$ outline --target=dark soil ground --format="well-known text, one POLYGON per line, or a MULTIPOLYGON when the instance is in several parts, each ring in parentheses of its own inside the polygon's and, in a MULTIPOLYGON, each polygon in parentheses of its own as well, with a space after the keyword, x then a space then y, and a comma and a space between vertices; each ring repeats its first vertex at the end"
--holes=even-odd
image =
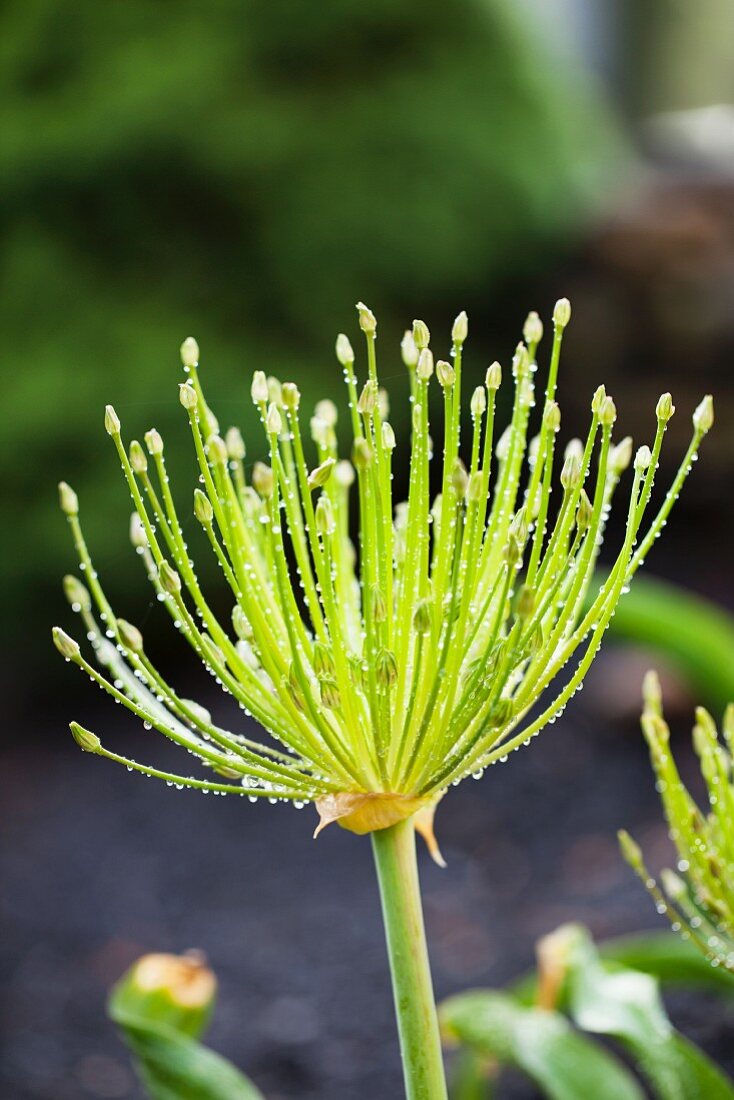
MULTIPOLYGON (((0 945, 3 993, 1 1022, 6 1044, 0 1075, 1 1100, 132 1100, 139 1097, 125 1051, 104 1014, 105 990, 138 955, 151 951, 203 948, 220 978, 221 994, 209 1040, 247 1071, 270 1100, 359 1100, 400 1097, 401 1087, 387 966, 369 843, 333 827, 313 842, 314 813, 174 790, 77 752, 60 719, 55 730, 38 731, 6 754, 1 778, 5 838, 0 905, 0 945)), ((644 844, 655 867, 670 855, 643 743, 631 718, 601 728, 594 720, 593 683, 562 720, 506 764, 450 793, 439 810, 437 828, 449 869, 443 871, 421 856, 428 929, 438 996, 481 984, 499 985, 531 965, 534 939, 570 919, 587 923, 598 938, 661 925, 648 898, 618 855, 614 831, 623 824, 644 844)), ((676 993, 671 1010, 680 1028, 734 1073, 731 1033, 734 1011, 713 995, 676 993)), ((125 745, 131 755, 183 767, 179 752, 145 745, 152 736, 140 730, 125 745)), ((534 1088, 510 1076, 500 1084, 499 1097, 530 1100, 534 1088)), ((110 726, 119 713, 106 706, 95 722, 110 744, 123 741, 110 726)))

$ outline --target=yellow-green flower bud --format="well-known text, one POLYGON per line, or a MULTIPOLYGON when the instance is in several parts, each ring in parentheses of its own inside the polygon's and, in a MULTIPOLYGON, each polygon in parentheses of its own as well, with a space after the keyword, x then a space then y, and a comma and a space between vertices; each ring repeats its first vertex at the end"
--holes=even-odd
POLYGON ((481 470, 475 470, 470 475, 466 494, 468 503, 477 503, 481 501, 483 490, 483 474, 481 470))
POLYGON ((560 408, 557 402, 552 401, 546 403, 543 416, 543 428, 548 432, 556 432, 560 429, 561 417, 560 408))
POLYGON ((130 464, 135 473, 141 474, 147 472, 147 457, 143 448, 138 440, 132 440, 129 446, 129 458, 130 464))
POLYGON ((335 674, 335 662, 331 650, 323 643, 317 640, 314 644, 313 653, 313 668, 315 673, 318 678, 326 677, 334 679, 335 674))
POLYGON ((396 445, 396 440, 394 431, 391 424, 387 421, 383 421, 381 428, 383 445, 386 450, 392 451, 396 445))
POLYGON ((181 579, 179 573, 164 559, 161 563, 158 570, 159 580, 162 588, 168 595, 177 595, 181 590, 181 579))
POLYGON ((413 625, 416 632, 422 636, 430 632, 432 627, 432 601, 428 599, 420 599, 416 605, 413 617, 413 625))
POLYGON ((529 531, 526 509, 522 507, 514 515, 509 528, 509 534, 515 538, 522 548, 527 539, 529 531))
POLYGON ((468 487, 468 474, 465 466, 462 460, 457 458, 454 463, 451 475, 451 483, 457 497, 462 500, 465 495, 468 487))
POLYGON ((409 369, 414 369, 417 364, 419 354, 419 350, 414 340, 412 331, 406 330, 401 341, 401 354, 404 364, 409 369))
POLYGON ((485 381, 486 388, 490 391, 495 391, 499 389, 502 379, 502 370, 501 365, 498 361, 494 361, 487 369, 485 381))
POLYGON ((336 529, 335 520, 331 501, 327 495, 322 493, 318 499, 315 511, 315 520, 317 532, 324 537, 332 536, 336 529))
POLYGON ((536 604, 536 594, 533 588, 523 585, 520 589, 517 599, 516 606, 516 614, 519 619, 527 619, 534 611, 536 604))
POLYGON ((194 491, 194 513, 197 520, 206 527, 213 522, 213 507, 209 498, 198 486, 194 491))
POLYGON ((466 311, 462 311, 457 315, 452 328, 452 342, 456 347, 461 347, 467 339, 468 333, 468 319, 466 311))
POLYGON ((338 411, 334 402, 327 398, 318 401, 315 407, 315 416, 330 428, 335 428, 338 418, 338 411))
POLYGON ((251 394, 252 400, 255 405, 261 405, 267 403, 269 399, 269 391, 266 374, 261 370, 256 370, 253 374, 251 386, 251 394))
POLYGON ((90 611, 92 606, 90 593, 86 587, 76 576, 70 574, 63 577, 63 590, 66 597, 73 610, 77 612, 82 611, 90 611))
POLYGON ((252 485, 260 496, 265 499, 269 499, 272 495, 274 487, 274 476, 271 467, 259 461, 254 464, 252 472, 252 485))
POLYGON ((280 380, 274 376, 267 376, 268 392, 268 398, 269 402, 278 406, 282 406, 282 386, 280 380))
POLYGON ((335 465, 335 458, 329 457, 309 474, 307 480, 308 486, 312 491, 325 485, 330 478, 335 465))
POLYGON ((713 399, 711 395, 706 395, 697 407, 693 415, 693 425, 696 432, 700 435, 704 435, 709 431, 713 424, 714 420, 714 412, 713 399))
POLYGON ((433 374, 434 368, 434 362, 432 353, 428 347, 421 349, 416 368, 416 374, 419 380, 427 382, 433 374))
POLYGON ((427 348, 430 342, 430 332, 427 325, 421 320, 417 319, 413 321, 412 335, 414 343, 419 352, 427 348))
POLYGON ((662 691, 660 681, 657 673, 653 670, 648 670, 645 674, 643 678, 642 692, 644 704, 644 709, 650 713, 656 714, 662 717, 662 691))
POLYGON ((376 404, 376 388, 375 383, 371 380, 367 380, 358 399, 357 406, 357 411, 363 416, 371 417, 374 412, 376 404))
POLYGON ((245 444, 239 429, 236 427, 230 427, 227 431, 225 437, 225 445, 228 458, 232 461, 241 461, 244 459, 246 452, 245 444))
POLYGON ((606 391, 603 384, 598 386, 592 398, 591 406, 591 410, 594 415, 599 416, 603 403, 606 398, 606 391))
POLYGON ((511 425, 508 425, 498 439, 495 449, 496 458, 501 462, 505 460, 509 450, 509 446, 512 435, 512 429, 511 425))
POLYGON ((276 404, 271 402, 267 411, 265 424, 268 435, 279 435, 282 430, 282 417, 276 404))
POLYGON ((470 410, 472 418, 476 420, 480 418, 484 413, 486 409, 486 393, 485 388, 481 386, 477 386, 473 392, 470 404, 470 410))
POLYGON ((59 653, 67 660, 76 662, 80 656, 80 648, 77 642, 61 628, 57 626, 52 629, 52 639, 59 653))
POLYGON ((300 403, 300 392, 297 385, 292 382, 285 382, 282 387, 282 398, 285 408, 294 413, 299 407, 300 403))
POLYGON ((579 459, 576 454, 572 453, 566 455, 562 468, 560 478, 562 487, 566 490, 574 488, 578 485, 581 477, 581 464, 579 459))
POLYGON ((527 376, 530 366, 530 362, 527 348, 524 343, 520 342, 517 346, 513 357, 512 366, 513 374, 519 379, 523 379, 527 376))
POLYGON ((568 325, 571 315, 571 305, 569 299, 564 297, 558 300, 555 305, 553 313, 553 322, 555 327, 562 330, 568 325))
POLYGON ((207 633, 202 633, 200 640, 201 647, 203 651, 205 659, 213 666, 223 666, 225 663, 224 655, 221 649, 207 633))
POLYGON ((198 400, 196 391, 191 383, 187 382, 179 384, 179 400, 182 406, 188 410, 192 410, 196 408, 198 400))
POLYGON ((622 439, 617 445, 611 448, 609 455, 609 465, 613 473, 618 476, 626 470, 630 463, 632 458, 633 442, 631 437, 627 436, 622 439))
POLYGON ((212 465, 219 466, 225 465, 227 461, 227 449, 224 440, 218 435, 211 435, 206 442, 206 450, 209 460, 212 465))
POLYGON ((151 456, 162 454, 164 449, 163 441, 159 432, 154 427, 146 432, 144 438, 148 451, 151 456))
POLYGON ((129 535, 131 543, 136 549, 141 550, 148 547, 148 541, 146 531, 138 513, 136 511, 131 514, 130 521, 129 535))
POLYGON ((620 829, 617 834, 622 855, 626 862, 638 873, 644 873, 644 866, 642 853, 641 849, 626 830, 620 829))
POLYGON ((372 618, 374 622, 383 622, 387 617, 387 608, 384 594, 381 588, 377 585, 373 585, 370 592, 372 618))
POLYGON ((543 337, 543 327, 541 319, 536 311, 531 311, 528 315, 524 324, 523 331, 523 338, 528 345, 537 345, 543 337))
POLYGON ((455 370, 451 364, 443 360, 439 360, 436 364, 436 376, 443 389, 447 389, 451 387, 455 384, 455 370))
POLYGON ((377 406, 381 420, 385 420, 388 418, 390 410, 389 397, 387 390, 383 387, 379 387, 377 393, 377 406))
POLYGON ((349 488, 354 483, 355 477, 355 473, 354 468, 348 460, 344 459, 337 462, 334 475, 337 483, 343 488, 349 488))
POLYGON ((634 463, 634 468, 639 472, 643 472, 647 470, 652 459, 651 449, 646 445, 642 445, 636 452, 634 463))
POLYGON ((248 640, 252 637, 253 631, 248 619, 244 611, 240 605, 236 604, 233 608, 232 613, 232 621, 235 632, 240 640, 248 640))
POLYGON ((143 636, 139 629, 125 619, 117 619, 117 629, 121 643, 128 649, 135 653, 140 653, 143 649, 143 636))
POLYGON ((200 350, 197 341, 192 337, 187 337, 181 345, 180 350, 181 361, 184 367, 194 367, 199 363, 200 350))
POLYGON ((359 301, 356 305, 359 317, 359 325, 361 329, 365 334, 373 336, 376 331, 377 323, 374 313, 363 303, 359 301))
POLYGON ((593 514, 593 508, 590 500, 586 492, 582 489, 580 494, 578 507, 576 514, 576 526, 580 533, 584 533, 588 528, 591 522, 593 514))
POLYGON ((601 403, 599 411, 599 420, 603 427, 611 428, 616 421, 617 413, 616 407, 614 401, 610 396, 606 396, 601 403))
POLYGON ((67 516, 74 516, 78 515, 79 507, 77 494, 65 481, 61 481, 58 485, 59 501, 61 509, 67 516))
POLYGON ((675 412, 675 407, 672 401, 672 396, 668 391, 660 396, 656 408, 656 415, 659 422, 667 423, 675 412))
POLYGON ((341 706, 341 696, 336 682, 330 678, 326 677, 319 680, 320 693, 322 705, 328 709, 335 710, 339 710, 341 706))
POLYGON ((352 453, 352 463, 357 470, 368 468, 372 464, 373 454, 372 450, 364 437, 358 437, 354 439, 352 453))
POLYGON ((398 673, 397 661, 394 653, 390 649, 383 648, 377 653, 375 671, 378 684, 383 688, 387 688, 391 686, 396 682, 398 673))
POLYGON ((347 367, 354 363, 355 358, 353 348, 346 334, 340 333, 337 338, 336 343, 336 356, 338 361, 343 367, 347 367))
POLYGON ((101 747, 101 743, 99 737, 75 722, 70 722, 70 730, 78 746, 84 751, 93 753, 97 753, 101 747))
POLYGON ((120 421, 112 405, 106 405, 105 410, 104 424, 106 432, 113 437, 120 435, 120 421))

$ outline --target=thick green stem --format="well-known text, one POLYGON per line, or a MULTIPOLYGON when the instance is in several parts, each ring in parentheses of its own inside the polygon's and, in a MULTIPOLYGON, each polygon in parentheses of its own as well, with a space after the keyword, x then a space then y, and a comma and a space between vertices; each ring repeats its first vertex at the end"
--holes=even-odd
POLYGON ((447 1092, 421 903, 416 857, 414 827, 410 818, 389 828, 371 833, 380 891, 399 1033, 407 1100, 446 1100, 447 1092))

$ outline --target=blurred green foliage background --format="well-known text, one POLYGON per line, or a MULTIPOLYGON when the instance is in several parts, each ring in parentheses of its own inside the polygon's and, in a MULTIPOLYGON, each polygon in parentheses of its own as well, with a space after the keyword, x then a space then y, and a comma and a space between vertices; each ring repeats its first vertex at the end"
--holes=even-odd
POLYGON ((435 0, 356 0, 163 3, 159 0, 28 0, 4 5, 0 15, 0 204, 2 287, 0 318, 6 364, 0 455, 11 537, 6 543, 2 608, 15 615, 22 593, 26 616, 37 613, 72 560, 63 521, 55 507, 55 482, 66 477, 80 493, 88 535, 113 595, 135 569, 126 541, 127 502, 101 421, 104 402, 114 401, 129 439, 155 423, 171 443, 187 441, 176 399, 178 342, 192 331, 202 344, 214 408, 250 427, 249 377, 255 365, 307 382, 318 375, 321 396, 338 383, 332 352, 334 334, 353 320, 353 302, 362 297, 378 312, 384 332, 393 337, 417 313, 446 319, 465 305, 480 324, 497 280, 539 265, 545 253, 565 246, 593 196, 599 197, 623 146, 590 82, 505 0, 473 0, 454 6, 435 0))

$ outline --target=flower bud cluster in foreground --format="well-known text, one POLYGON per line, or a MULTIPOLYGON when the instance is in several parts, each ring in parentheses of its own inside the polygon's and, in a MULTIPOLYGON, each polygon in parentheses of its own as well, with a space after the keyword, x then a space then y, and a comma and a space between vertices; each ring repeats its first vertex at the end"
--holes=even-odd
POLYGON ((642 724, 671 836, 678 855, 677 873, 666 869, 661 874, 662 892, 646 869, 640 848, 625 831, 620 832, 620 842, 624 856, 643 881, 655 899, 658 911, 668 915, 675 929, 698 945, 714 965, 720 965, 734 972, 734 704, 728 705, 723 724, 723 745, 719 738, 714 720, 703 707, 697 708, 693 740, 708 798, 708 812, 701 810, 682 782, 670 749, 670 731, 663 717, 659 682, 655 673, 648 673, 645 682, 642 724))
POLYGON ((616 408, 602 386, 592 395, 589 434, 560 448, 556 384, 562 338, 571 310, 564 299, 555 307, 548 362, 541 382, 535 360, 544 329, 537 314, 530 314, 508 371, 495 362, 466 382, 463 351, 469 325, 465 313, 458 315, 442 359, 424 322, 417 320, 400 345, 411 388, 409 416, 401 409, 395 421, 410 432, 409 464, 377 375, 375 316, 363 304, 357 306, 366 345, 366 369, 359 380, 351 342, 341 334, 335 348, 345 381, 351 444, 344 458, 338 446, 337 407, 331 400, 319 401, 304 440, 298 387, 255 372, 250 390, 264 433, 247 444, 255 465, 245 467, 245 443, 236 427, 222 434, 201 390, 198 345, 190 337, 180 349, 186 375, 179 398, 189 424, 201 476, 188 503, 174 502, 166 470, 163 440, 155 429, 126 445, 116 413, 108 406, 104 424, 117 450, 134 505, 130 536, 162 605, 215 679, 273 738, 267 745, 218 727, 204 708, 181 695, 150 662, 140 630, 117 616, 106 599, 82 534, 76 495, 63 483, 60 492, 86 583, 67 577, 65 591, 91 642, 90 658, 58 627, 53 633, 59 651, 144 722, 197 756, 210 776, 169 775, 115 753, 75 723, 71 727, 81 747, 180 786, 317 804, 324 821, 337 819, 356 831, 368 831, 432 806, 446 788, 508 756, 556 718, 581 685, 618 603, 668 516, 714 414, 710 396, 694 412, 692 440, 668 492, 655 503, 653 485, 666 426, 675 409, 666 394, 651 413, 651 440, 634 453, 629 437, 615 442, 616 408), (192 510, 232 592, 232 621, 219 621, 200 585, 183 532, 192 510), (603 585, 594 591, 595 566, 614 494, 623 496, 626 530, 603 585), (408 500, 393 500, 393 456, 409 473, 408 500), (495 424, 499 387, 511 388, 511 423, 495 424))

